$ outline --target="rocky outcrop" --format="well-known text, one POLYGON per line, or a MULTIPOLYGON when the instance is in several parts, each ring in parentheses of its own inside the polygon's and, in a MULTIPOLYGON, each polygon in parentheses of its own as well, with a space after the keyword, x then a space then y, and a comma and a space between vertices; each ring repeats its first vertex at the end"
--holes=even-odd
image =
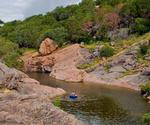
POLYGON ((150 80, 150 69, 144 66, 144 65, 142 66, 137 60, 138 46, 135 46, 131 48, 133 49, 126 49, 128 50, 118 56, 115 57, 110 60, 109 60, 103 64, 97 66, 94 70, 90 72, 85 76, 83 81, 87 83, 87 82, 91 82, 101 84, 105 84, 118 86, 122 87, 131 88, 137 90, 139 90, 139 86, 144 83, 150 80))
POLYGON ((66 113, 58 108, 57 108, 52 104, 51 99, 57 96, 59 96, 65 93, 65 91, 61 89, 57 88, 57 89, 41 85, 40 84, 39 82, 30 78, 25 74, 15 69, 11 69, 4 65, 4 64, 0 63, 0 125, 52 125, 80 125, 84 124, 77 120, 74 116, 67 113, 66 113))
POLYGON ((79 70, 76 65, 80 62, 80 63, 83 62, 87 61, 90 56, 91 56, 87 49, 83 48, 81 48, 79 44, 74 44, 62 49, 56 51, 46 56, 43 56, 31 57, 26 60, 25 61, 25 67, 27 71, 44 72, 49 72, 51 76, 57 79, 62 80, 68 81, 79 82, 83 81, 83 76, 87 73, 83 70, 79 70))
POLYGON ((74 44, 74 45, 67 47, 59 51, 52 56, 54 56, 56 61, 54 67, 53 65, 52 71, 50 75, 57 79, 68 81, 79 82, 83 81, 83 78, 86 73, 84 70, 78 70, 76 66, 78 62, 82 60, 82 61, 86 59, 86 58, 82 52, 81 51, 83 50, 80 46, 79 44, 74 44))
POLYGON ((50 54, 58 48, 58 46, 52 39, 48 38, 47 38, 43 41, 41 42, 43 43, 41 43, 39 51, 41 55, 46 55, 50 54))
POLYGON ((26 60, 25 61, 25 69, 26 71, 35 72, 49 72, 49 74, 52 70, 53 65, 54 67, 55 62, 55 58, 52 56, 38 56, 36 57, 31 57, 26 60))
POLYGON ((51 76, 57 79, 62 80, 74 82, 81 82, 90 83, 88 82, 94 83, 114 85, 130 88, 135 89, 139 89, 139 85, 149 80, 150 78, 149 73, 149 69, 147 70, 145 69, 146 67, 138 62, 138 57, 139 47, 142 43, 143 44, 149 45, 149 40, 143 40, 145 41, 138 42, 134 44, 128 48, 125 49, 121 52, 113 57, 108 59, 102 58, 101 64, 85 69, 79 67, 85 64, 89 64, 90 65, 94 59, 95 58, 100 58, 99 55, 99 50, 104 46, 97 46, 93 53, 91 55, 89 52, 83 45, 76 44, 68 46, 65 48, 60 49, 48 55, 44 56, 38 56, 29 58, 24 62, 28 62, 26 64, 28 71, 32 71, 49 72, 51 76))

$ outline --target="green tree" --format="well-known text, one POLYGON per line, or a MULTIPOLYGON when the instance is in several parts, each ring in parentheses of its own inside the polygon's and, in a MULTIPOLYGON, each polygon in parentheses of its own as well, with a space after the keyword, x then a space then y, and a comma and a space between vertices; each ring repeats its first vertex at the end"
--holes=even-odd
POLYGON ((0 59, 2 59, 6 64, 7 65, 11 67, 14 67, 19 68, 22 64, 23 63, 19 61, 19 57, 21 53, 20 52, 17 44, 14 43, 9 40, 8 40, 4 38, 0 37, 0 59))
POLYGON ((73 43, 79 42, 86 41, 88 37, 88 34, 82 29, 83 27, 81 22, 79 21, 81 20, 79 20, 74 17, 70 18, 70 19, 66 21, 65 26, 66 30, 67 28, 68 34, 68 40, 69 40, 73 43))
POLYGON ((146 32, 150 31, 150 19, 140 18, 136 18, 135 21, 135 26, 133 28, 134 31, 140 34, 146 33, 146 32))
POLYGON ((66 38, 67 40, 68 35, 67 30, 63 27, 59 27, 54 29, 49 29, 44 32, 38 40, 38 44, 39 43, 46 38, 50 38, 54 40, 59 46, 61 46, 67 43, 66 38))
POLYGON ((96 4, 99 5, 103 4, 108 5, 114 6, 118 4, 126 2, 128 0, 95 0, 96 4))
POLYGON ((5 23, 1 20, 0 19, 0 24, 4 24, 5 23))
POLYGON ((52 14, 57 21, 61 21, 69 18, 70 15, 71 17, 71 15, 67 9, 63 7, 57 7, 52 13, 52 14))

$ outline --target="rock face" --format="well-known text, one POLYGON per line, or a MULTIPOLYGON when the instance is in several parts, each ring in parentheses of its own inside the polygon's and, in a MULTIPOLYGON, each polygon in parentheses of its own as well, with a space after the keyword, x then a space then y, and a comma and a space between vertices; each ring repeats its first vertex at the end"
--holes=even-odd
POLYGON ((118 86, 122 87, 131 88, 137 90, 139 90, 139 85, 144 83, 150 80, 150 68, 142 66, 137 60, 137 57, 138 47, 136 47, 129 50, 124 53, 123 53, 109 61, 107 61, 107 70, 105 64, 100 64, 102 65, 95 67, 97 68, 90 72, 85 76, 83 81, 86 83, 87 81, 88 83, 91 82, 101 84, 105 84, 118 86))
POLYGON ((50 75, 56 78, 57 79, 63 80, 67 81, 80 82, 82 81, 85 74, 85 71, 84 70, 80 70, 76 68, 76 64, 80 61, 85 59, 84 55, 81 54, 81 50, 82 50, 79 44, 75 44, 73 45, 68 47, 61 50, 54 54, 55 60, 56 60, 55 64, 52 69, 52 71, 50 75))
POLYGON ((25 74, 17 70, 8 68, 8 67, 1 63, 0 64, 0 125, 52 125, 82 125, 84 124, 77 120, 74 116, 67 113, 66 113, 58 108, 57 108, 51 103, 51 99, 57 96, 64 94, 66 92, 63 90, 58 88, 58 89, 53 88, 41 85, 40 84, 39 82, 30 78, 25 74))
POLYGON ((107 60, 104 58, 102 58, 101 64, 98 65, 91 68, 84 69, 79 67, 85 64, 90 64, 93 62, 94 58, 99 57, 98 53, 102 46, 97 46, 93 54, 90 54, 88 50, 83 47, 85 46, 77 44, 76 44, 68 46, 65 48, 60 49, 55 51, 48 55, 44 56, 35 56, 27 59, 25 65, 27 67, 28 71, 33 71, 38 72, 36 71, 45 72, 49 72, 51 76, 57 79, 62 80, 74 82, 96 83, 103 84, 115 85, 134 89, 139 89, 139 85, 149 80, 150 78, 150 69, 144 70, 145 66, 141 64, 138 60, 137 62, 138 57, 138 53, 140 44, 144 44, 145 43, 149 45, 149 41, 141 41, 131 46, 120 53, 115 55, 113 58, 108 58, 111 60, 107 60))
POLYGON ((25 62, 25 67, 26 71, 35 72, 49 72, 49 74, 52 70, 53 65, 54 67, 55 62, 55 58, 51 56, 50 57, 48 56, 39 56, 37 57, 31 57, 27 60, 25 62))
POLYGON ((46 55, 50 54, 58 48, 58 45, 52 40, 48 38, 47 38, 43 41, 41 42, 43 43, 41 43, 39 51, 41 55, 46 55))
POLYGON ((81 48, 79 44, 74 44, 62 49, 56 51, 46 56, 40 56, 28 58, 29 59, 25 60, 25 67, 27 71, 44 72, 49 72, 51 76, 57 79, 62 80, 68 81, 79 82, 83 81, 83 76, 87 73, 83 70, 79 70, 76 65, 80 62, 84 62, 86 60, 91 56, 87 49, 83 48, 81 48))

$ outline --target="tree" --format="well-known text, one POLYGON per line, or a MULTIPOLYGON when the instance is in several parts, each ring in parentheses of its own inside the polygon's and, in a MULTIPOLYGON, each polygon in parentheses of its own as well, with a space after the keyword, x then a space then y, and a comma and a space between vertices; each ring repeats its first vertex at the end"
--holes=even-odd
POLYGON ((0 24, 4 24, 5 23, 1 20, 0 19, 0 24))
POLYGON ((74 17, 73 17, 68 20, 67 21, 65 24, 65 28, 67 29, 68 33, 68 41, 69 39, 72 43, 81 42, 85 42, 88 38, 88 36, 87 31, 86 33, 83 29, 83 26, 81 22, 79 21, 81 20, 79 20, 74 17))
POLYGON ((99 30, 98 28, 96 35, 99 40, 106 39, 107 41, 107 33, 110 31, 117 30, 115 29, 119 28, 120 18, 119 14, 116 12, 115 11, 112 7, 113 6, 107 5, 103 5, 105 6, 102 6, 98 8, 95 16, 95 20, 96 24, 100 25, 99 26, 99 30))
POLYGON ((96 4, 98 5, 102 5, 102 4, 114 6, 118 4, 126 2, 128 0, 95 0, 96 4))
POLYGON ((105 17, 105 21, 108 22, 104 25, 108 25, 109 30, 116 30, 118 27, 119 21, 120 23, 120 18, 118 14, 114 12, 110 12, 112 13, 108 13, 105 17))
POLYGON ((68 10, 62 7, 57 7, 52 13, 52 14, 57 21, 60 21, 70 18, 68 17, 72 15, 67 11, 68 10))
POLYGON ((142 34, 147 32, 150 31, 150 19, 140 18, 136 18, 135 21, 135 27, 134 25, 133 30, 139 34, 142 34))
POLYGON ((0 59, 2 59, 5 63, 7 65, 11 67, 15 67, 18 68, 20 67, 22 63, 18 61, 19 55, 20 57, 20 52, 17 44, 16 44, 11 41, 6 39, 7 38, 0 37, 0 59))
POLYGON ((121 12, 125 15, 129 15, 132 16, 136 18, 139 17, 146 18, 150 18, 150 10, 149 12, 150 8, 150 5, 149 7, 150 3, 150 0, 128 0, 126 4, 123 9, 123 12, 121 12))
POLYGON ((39 43, 46 38, 50 38, 54 40, 59 46, 61 46, 67 43, 67 40, 66 39, 68 36, 67 30, 63 27, 59 27, 55 29, 49 29, 44 32, 40 37, 38 40, 38 44, 39 43))

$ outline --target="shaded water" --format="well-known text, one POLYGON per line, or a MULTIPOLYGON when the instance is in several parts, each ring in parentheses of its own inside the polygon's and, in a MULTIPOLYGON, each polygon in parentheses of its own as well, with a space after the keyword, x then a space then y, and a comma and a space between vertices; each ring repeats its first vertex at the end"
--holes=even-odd
POLYGON ((141 116, 145 113, 150 112, 150 105, 143 100, 143 99, 138 92, 131 90, 122 88, 114 87, 107 86, 94 84, 74 83, 70 83, 59 81, 49 77, 48 74, 30 73, 30 77, 34 78, 41 82, 42 84, 57 88, 58 87, 63 89, 67 91, 67 95, 63 96, 61 101, 60 108, 67 112, 75 115, 78 119, 83 121, 86 125, 143 125, 141 122, 141 116), (72 101, 68 98, 69 94, 69 93, 74 92, 73 91, 77 93, 79 97, 76 101, 72 101))

